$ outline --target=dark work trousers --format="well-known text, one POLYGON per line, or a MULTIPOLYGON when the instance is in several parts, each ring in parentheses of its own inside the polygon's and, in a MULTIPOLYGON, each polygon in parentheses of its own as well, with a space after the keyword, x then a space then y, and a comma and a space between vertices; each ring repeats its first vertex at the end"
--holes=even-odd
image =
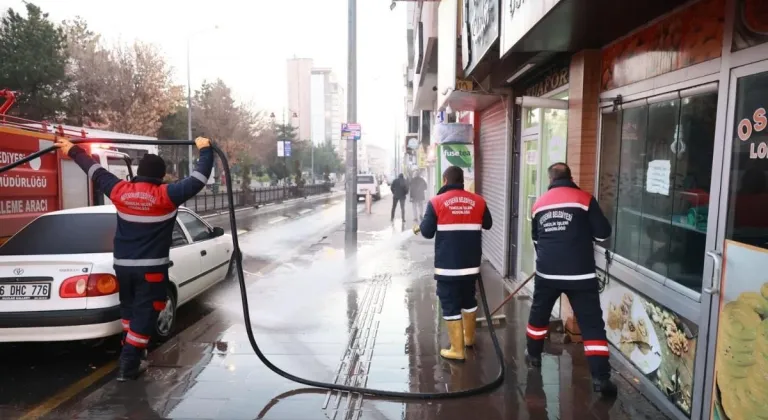
POLYGON ((444 320, 449 321, 453 321, 462 319, 462 312, 475 312, 477 309, 477 302, 475 294, 476 283, 476 279, 449 280, 437 280, 437 295, 440 301, 444 320))
POLYGON ((534 357, 540 357, 543 351, 544 343, 547 334, 551 313, 554 305, 562 293, 566 295, 572 307, 582 333, 585 352, 593 379, 606 379, 610 377, 609 351, 599 297, 599 291, 595 281, 595 287, 583 288, 563 289, 555 287, 547 280, 536 276, 533 300, 527 328, 527 346, 528 354, 534 357))
POLYGON ((151 336, 155 331, 158 315, 166 306, 168 283, 168 267, 129 267, 115 266, 115 270, 119 284, 120 309, 123 328, 123 347, 121 355, 121 363, 131 367, 137 367, 140 362, 140 358, 149 343, 151 336))
POLYGON ((397 207, 398 203, 400 204, 402 219, 404 223, 405 221, 405 197, 396 198, 393 196, 392 208, 391 213, 391 220, 394 220, 396 207, 397 207))

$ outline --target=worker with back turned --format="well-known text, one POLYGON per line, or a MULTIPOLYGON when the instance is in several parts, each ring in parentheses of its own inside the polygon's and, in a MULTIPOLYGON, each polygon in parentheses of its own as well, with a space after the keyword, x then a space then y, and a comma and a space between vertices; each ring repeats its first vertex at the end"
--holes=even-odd
POLYGON ((120 355, 118 381, 136 379, 147 366, 141 361, 152 335, 155 331, 158 315, 165 309, 169 284, 168 273, 170 262, 169 255, 178 207, 204 189, 212 170, 213 154, 208 138, 196 138, 195 143, 200 152, 200 158, 195 169, 189 177, 172 184, 163 184, 166 168, 164 160, 155 154, 146 154, 139 162, 137 176, 129 181, 122 180, 102 167, 83 149, 60 137, 55 144, 63 154, 73 159, 89 178, 115 205, 117 212, 117 226, 114 241, 114 266, 119 285, 120 310, 123 329, 123 347, 120 355))
POLYGON ((450 343, 450 348, 441 350, 440 355, 446 359, 465 360, 465 346, 470 347, 475 343, 477 301, 475 295, 475 285, 480 272, 482 252, 482 229, 492 229, 492 217, 484 199, 479 195, 464 190, 464 177, 463 170, 456 166, 451 166, 443 173, 443 186, 427 205, 424 217, 419 227, 422 235, 426 238, 435 238, 435 266, 434 277, 437 282, 437 293, 442 309, 442 314, 447 326, 450 343))
POLYGON ((616 396, 617 389, 610 379, 609 351, 599 297, 599 285, 596 273, 593 242, 606 240, 611 235, 611 227, 594 197, 581 189, 573 182, 570 169, 565 163, 555 163, 548 168, 550 184, 548 191, 537 200, 532 209, 532 237, 536 253, 536 267, 534 293, 527 329, 527 345, 526 358, 532 366, 539 367, 553 307, 560 295, 565 293, 573 309, 584 339, 584 348, 593 380, 593 390, 606 396, 616 396))

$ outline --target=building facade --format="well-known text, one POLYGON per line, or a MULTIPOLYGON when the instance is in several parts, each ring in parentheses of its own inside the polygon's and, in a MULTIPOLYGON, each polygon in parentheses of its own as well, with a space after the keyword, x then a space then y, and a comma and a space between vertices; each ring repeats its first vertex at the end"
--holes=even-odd
MULTIPOLYGON (((530 237, 532 204, 548 187, 546 168, 562 160, 571 166, 576 184, 595 195, 614 228, 611 239, 595 245, 595 257, 602 286, 601 301, 614 361, 634 371, 641 391, 674 419, 756 419, 766 416, 768 391, 768 280, 759 274, 768 259, 768 232, 759 213, 768 201, 768 106, 768 2, 757 0, 651 0, 643 2, 552 0, 441 0, 439 4, 437 100, 423 109, 446 112, 474 125, 478 191, 485 196, 500 228, 483 236, 484 253, 489 263, 514 285, 535 272, 535 254, 530 237)), ((578 325, 565 298, 553 313, 578 340, 578 325)))
POLYGON ((286 114, 286 123, 290 122, 293 126, 297 127, 297 132, 300 140, 307 140, 311 139, 311 128, 312 124, 311 115, 311 81, 313 62, 312 58, 293 58, 287 60, 288 108, 285 112, 286 114))
POLYGON ((368 170, 377 175, 389 174, 389 152, 384 148, 379 146, 368 144, 366 147, 366 152, 368 164, 368 170))

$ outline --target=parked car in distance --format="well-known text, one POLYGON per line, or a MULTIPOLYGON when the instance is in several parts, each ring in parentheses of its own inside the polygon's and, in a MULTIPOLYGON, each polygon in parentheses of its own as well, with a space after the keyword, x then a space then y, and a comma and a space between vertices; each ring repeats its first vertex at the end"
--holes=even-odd
POLYGON ((357 194, 358 200, 365 197, 369 191, 372 196, 373 200, 380 200, 381 198, 380 183, 376 179, 376 177, 372 174, 357 174, 357 194))
MULTIPOLYGON (((122 330, 119 306, 119 287, 113 267, 113 241, 117 221, 116 208, 110 204, 51 212, 38 217, 10 238, 0 249, 0 342, 67 341, 97 339, 119 334, 122 330)), ((155 336, 160 339, 170 337, 175 323, 177 308, 186 303, 226 278, 231 269, 233 245, 231 236, 218 227, 213 227, 189 209, 182 207, 178 210, 170 256, 168 295, 166 308, 159 314, 155 336)))

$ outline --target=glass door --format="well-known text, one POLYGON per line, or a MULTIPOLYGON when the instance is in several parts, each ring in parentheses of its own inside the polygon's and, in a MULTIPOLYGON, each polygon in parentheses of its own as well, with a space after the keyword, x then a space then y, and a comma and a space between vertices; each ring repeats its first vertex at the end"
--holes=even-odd
MULTIPOLYGON (((535 262, 536 256, 533 242, 531 238, 532 220, 532 207, 540 195, 547 191, 549 183, 546 171, 551 164, 566 161, 567 126, 567 101, 563 100, 561 106, 566 109, 523 107, 522 142, 522 152, 520 170, 520 202, 522 207, 519 234, 519 279, 524 280, 535 271, 535 262)), ((559 303, 555 309, 559 314, 559 303)), ((559 99, 567 99, 562 94, 559 99)))
POLYGON ((520 243, 520 260, 518 266, 520 269, 520 280, 523 280, 533 273, 535 269, 535 260, 536 256, 531 236, 532 222, 532 207, 536 200, 540 191, 539 178, 539 146, 540 140, 538 132, 523 137, 523 155, 521 161, 521 188, 520 186, 521 195, 520 202, 522 206, 521 216, 521 223, 519 239, 520 243))
POLYGON ((702 295, 702 312, 709 317, 706 322, 708 339, 706 343, 706 363, 700 363, 696 370, 705 378, 700 399, 701 418, 724 420, 762 418, 768 416, 768 333, 768 219, 768 123, 768 61, 733 69, 729 86, 727 119, 722 159, 722 176, 719 192, 717 232, 714 247, 706 253, 713 261, 713 280, 711 285, 705 284, 702 295))

